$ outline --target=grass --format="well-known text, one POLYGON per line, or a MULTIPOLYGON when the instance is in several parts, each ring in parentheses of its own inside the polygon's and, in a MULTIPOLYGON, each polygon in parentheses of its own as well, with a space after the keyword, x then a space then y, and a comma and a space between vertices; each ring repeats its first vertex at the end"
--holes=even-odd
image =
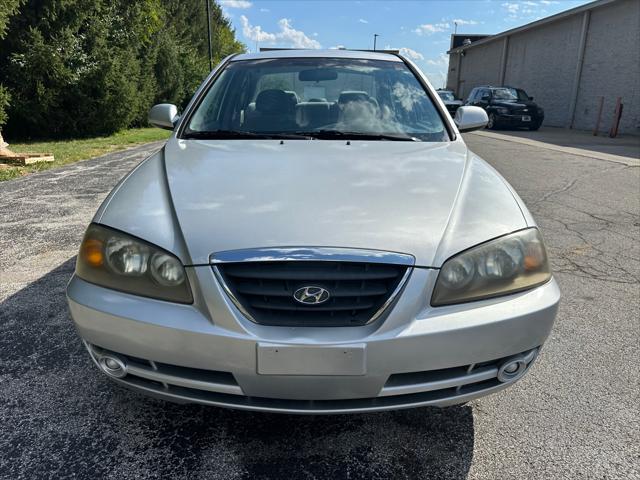
POLYGON ((137 145, 169 138, 170 131, 153 128, 139 128, 122 131, 109 136, 71 140, 62 140, 20 143, 11 143, 11 139, 4 138, 10 144, 8 148, 17 153, 54 153, 55 162, 46 162, 25 166, 14 166, 0 163, 0 181, 8 180, 37 171, 47 170, 71 163, 95 157, 103 154, 128 148, 137 145))

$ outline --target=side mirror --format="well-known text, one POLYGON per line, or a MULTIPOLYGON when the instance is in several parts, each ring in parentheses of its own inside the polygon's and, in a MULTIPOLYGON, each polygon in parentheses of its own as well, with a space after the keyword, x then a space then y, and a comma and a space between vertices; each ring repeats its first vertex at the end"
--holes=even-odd
POLYGON ((491 95, 482 95, 481 100, 484 101, 489 101, 491 97, 489 96, 491 95))
POLYGON ((148 122, 153 126, 164 129, 173 130, 175 125, 179 119, 177 107, 172 104, 157 104, 150 109, 148 116, 148 122))
POLYGON ((468 132, 484 128, 488 122, 488 117, 486 111, 480 107, 470 106, 462 106, 457 109, 454 119, 460 133, 468 132))
POLYGON ((529 98, 530 101, 533 101, 534 99, 533 95, 532 97, 531 95, 529 98))

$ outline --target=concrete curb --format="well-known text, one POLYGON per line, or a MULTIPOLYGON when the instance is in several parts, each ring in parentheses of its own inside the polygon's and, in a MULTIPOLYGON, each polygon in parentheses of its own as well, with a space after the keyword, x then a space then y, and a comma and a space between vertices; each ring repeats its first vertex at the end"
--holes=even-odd
POLYGON ((529 139, 515 136, 511 136, 487 131, 477 131, 470 134, 505 141, 512 142, 545 149, 552 150, 564 153, 593 158, 635 167, 640 166, 640 159, 638 158, 605 153, 592 150, 570 147, 560 146, 548 143, 529 139))

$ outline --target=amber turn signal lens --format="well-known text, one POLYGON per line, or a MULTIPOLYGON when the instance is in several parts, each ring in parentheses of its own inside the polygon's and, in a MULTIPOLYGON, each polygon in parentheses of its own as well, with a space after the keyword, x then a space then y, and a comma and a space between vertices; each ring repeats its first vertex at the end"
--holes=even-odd
POLYGON ((526 271, 536 270, 541 265, 541 261, 538 257, 528 255, 524 257, 524 267, 526 271))
POLYGON ((83 258, 87 264, 93 267, 99 267, 103 265, 104 261, 103 246, 103 242, 99 240, 90 238, 85 240, 82 245, 81 250, 81 254, 83 258))

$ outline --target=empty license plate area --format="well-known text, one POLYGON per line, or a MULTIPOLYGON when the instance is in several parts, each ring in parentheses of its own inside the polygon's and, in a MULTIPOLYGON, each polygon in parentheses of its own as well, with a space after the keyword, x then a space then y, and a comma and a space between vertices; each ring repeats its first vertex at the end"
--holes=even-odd
POLYGON ((522 121, 527 121, 525 122, 531 121, 531 117, 529 116, 522 116, 522 121))
POLYGON ((358 344, 322 346, 305 345, 301 346, 265 343, 257 343, 257 373, 263 375, 298 375, 361 376, 366 374, 366 344, 358 344))

